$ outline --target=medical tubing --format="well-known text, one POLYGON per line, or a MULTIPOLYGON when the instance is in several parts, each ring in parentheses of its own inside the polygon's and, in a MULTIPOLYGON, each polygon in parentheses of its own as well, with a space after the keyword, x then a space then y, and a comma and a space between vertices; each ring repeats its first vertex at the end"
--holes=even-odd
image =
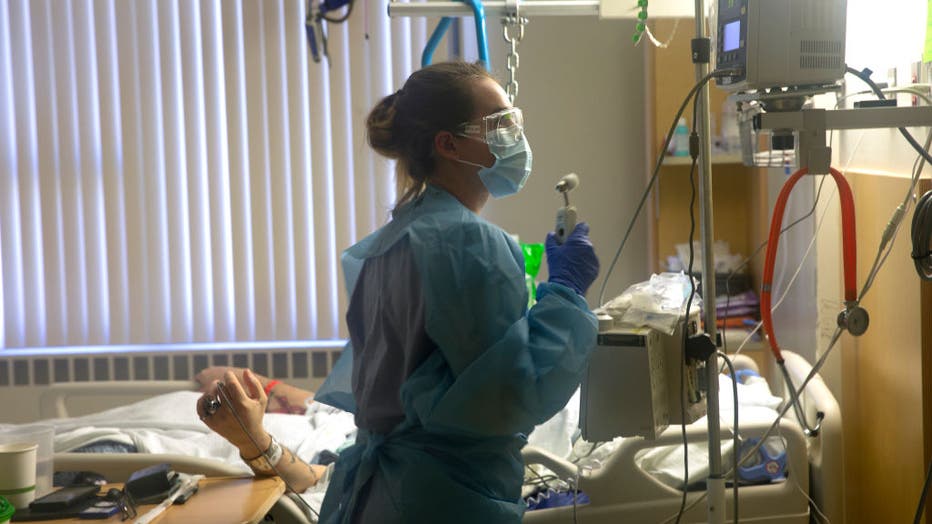
POLYGON ((932 243, 932 191, 928 191, 919 198, 915 208, 911 226, 912 256, 916 270, 922 280, 932 280, 932 243))
POLYGON ((793 406, 796 417, 806 436, 816 436, 821 428, 821 423, 824 417, 821 413, 817 415, 818 420, 814 428, 810 427, 804 412, 800 401, 796 394, 796 391, 791 378, 787 370, 784 362, 780 362, 779 365, 780 370, 790 395, 790 401, 793 406))
MULTIPOLYGON (((259 453, 261 457, 265 452, 245 426, 236 410, 233 407, 231 400, 226 391, 226 387, 223 382, 217 382, 217 390, 224 399, 224 404, 227 405, 231 413, 244 433, 259 453)), ((267 461, 274 472, 283 482, 289 491, 298 495, 296 498, 309 512, 319 519, 319 513, 310 506, 291 485, 285 477, 281 475, 276 466, 269 461, 267 461)))
MULTIPOLYGON (((812 368, 800 387, 796 391, 797 396, 801 395, 802 393, 824 364, 834 348, 844 329, 838 327, 834 332, 826 350, 816 363, 812 368)), ((780 411, 772 424, 763 434, 760 439, 738 462, 739 465, 743 464, 756 455, 760 448, 779 425, 783 417, 789 410, 790 404, 786 403, 780 411)), ((684 509, 687 511, 706 498, 708 492, 702 492, 684 509)), ((664 520, 661 524, 667 524, 676 518, 676 514, 664 520)), ((725 474, 727 476, 734 473, 734 471, 730 471, 725 474)))
MULTIPOLYGON (((729 369, 732 381, 733 399, 733 454, 733 471, 737 472, 738 468, 739 438, 739 405, 738 398, 737 377, 734 365, 728 356, 722 351, 717 352, 729 369)), ((739 520, 739 512, 738 481, 737 474, 733 481, 733 496, 734 500, 733 517, 734 523, 738 524, 739 520)))
MULTIPOLYGON (((778 363, 782 363, 783 359, 773 328, 771 300, 773 272, 783 216, 788 198, 793 188, 800 178, 808 173, 808 168, 803 167, 791 176, 784 185, 775 204, 770 230, 763 273, 761 296, 761 314, 764 330, 768 337, 771 349, 778 363)), ((853 199, 850 187, 841 173, 834 168, 830 168, 830 173, 834 178, 839 190, 842 209, 845 302, 850 303, 857 303, 856 272, 856 246, 853 199)))
MULTIPOLYGON (((746 267, 761 250, 769 243, 765 240, 758 246, 752 254, 745 258, 739 266, 729 272, 725 279, 726 297, 725 315, 722 317, 727 320, 730 301, 730 279, 739 271, 746 267)), ((780 234, 785 233, 813 214, 817 207, 826 175, 822 175, 812 206, 809 211, 781 229, 780 234)), ((727 341, 723 322, 722 337, 723 349, 727 355, 727 341)), ((735 353, 736 355, 743 346, 743 343, 735 353)), ((724 363, 720 368, 721 373, 724 369, 724 363)), ((772 309, 776 309, 775 305, 772 309)))
MULTIPOLYGON (((923 161, 928 162, 932 165, 932 157, 927 150, 932 140, 932 131, 928 135, 925 147, 920 146, 911 134, 904 127, 897 128, 908 142, 919 154, 923 161)), ((869 74, 870 70, 858 71, 846 65, 846 71, 856 76, 866 83, 878 98, 885 99, 885 95, 876 83, 871 80, 869 74)), ((882 245, 877 256, 863 288, 861 292, 861 297, 865 294, 872 284, 875 277, 889 252, 881 258, 883 247, 882 245)), ((922 162, 913 174, 911 186, 904 200, 904 206, 908 206, 909 199, 918 181, 922 166, 922 162)), ((925 252, 916 253, 914 250, 913 257, 915 261, 916 255, 920 255, 925 252)), ((892 236, 896 235, 897 224, 894 228, 892 236)))
POLYGON ((604 297, 606 286, 644 205, 659 174, 667 150, 681 116, 689 102, 696 94, 710 79, 734 74, 737 70, 731 69, 722 69, 710 72, 694 85, 683 101, 677 111, 661 148, 651 177, 644 191, 632 217, 628 224, 626 231, 611 263, 601 286, 598 301, 601 307, 605 305, 604 297))
MULTIPOLYGON (((870 77, 870 70, 866 68, 863 72, 846 65, 846 71, 856 76, 868 85, 878 98, 882 100, 887 99, 881 89, 870 77)), ((932 157, 915 139, 904 127, 897 128, 910 145, 928 162, 932 165, 932 157)))
MULTIPOLYGON (((815 522, 815 524, 820 524, 820 518, 822 523, 831 524, 829 519, 824 514, 813 499, 804 491, 799 483, 796 475, 787 475, 786 478, 792 480, 797 489, 808 501, 811 508, 815 513, 815 514, 811 520, 815 522), (814 517, 818 515, 818 519, 814 517)), ((777 429, 777 433, 783 442, 788 442, 782 431, 782 427, 778 425, 777 429)))

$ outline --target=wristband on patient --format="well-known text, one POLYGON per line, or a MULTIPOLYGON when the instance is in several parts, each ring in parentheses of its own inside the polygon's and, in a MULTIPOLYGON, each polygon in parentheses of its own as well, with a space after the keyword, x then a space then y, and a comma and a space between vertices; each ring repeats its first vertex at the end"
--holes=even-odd
POLYGON ((270 434, 270 444, 267 450, 255 457, 249 458, 241 457, 254 472, 265 474, 275 474, 275 466, 281 460, 283 453, 283 449, 279 443, 270 434))
POLYGON ((279 380, 270 380, 266 385, 264 388, 264 391, 267 396, 270 395, 272 389, 276 386, 281 383, 279 380))

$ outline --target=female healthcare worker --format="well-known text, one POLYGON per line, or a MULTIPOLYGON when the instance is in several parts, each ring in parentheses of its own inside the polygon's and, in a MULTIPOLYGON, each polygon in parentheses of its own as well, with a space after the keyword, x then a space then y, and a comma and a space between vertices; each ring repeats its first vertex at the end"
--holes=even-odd
MULTIPOLYGON (((536 304, 528 310, 523 257, 517 244, 502 230, 477 215, 490 196, 503 197, 521 190, 531 170, 531 157, 520 110, 509 105, 505 92, 481 66, 459 62, 435 64, 413 73, 400 91, 384 98, 370 113, 367 124, 370 144, 378 152, 397 161, 398 172, 406 187, 389 223, 343 253, 342 262, 350 299, 347 320, 351 340, 314 400, 354 413, 359 430, 356 442, 339 454, 320 514, 322 524, 365 523, 519 523, 525 507, 520 497, 524 465, 520 453, 529 432, 563 407, 577 387, 597 334, 597 322, 583 297, 600 268, 583 222, 559 246, 551 232, 545 242, 550 282, 539 284, 536 304)), ((317 483, 325 468, 306 464, 274 441, 261 425, 269 396, 256 374, 244 369, 241 383, 233 370, 223 372, 229 406, 242 415, 249 439, 231 413, 215 404, 219 391, 215 381, 197 404, 202 421, 239 448, 243 457, 258 475, 273 475, 271 464, 299 492, 317 483)))
POLYGON ((550 279, 538 287, 538 302, 528 311, 523 258, 518 245, 503 230, 477 215, 490 196, 503 197, 521 190, 530 172, 532 158, 519 109, 511 106, 503 89, 481 66, 460 62, 434 64, 412 74, 399 91, 384 98, 371 112, 367 122, 370 145, 379 153, 396 161, 405 189, 389 223, 343 253, 342 261, 350 300, 347 318, 351 341, 314 399, 354 413, 359 431, 357 441, 339 456, 321 511, 321 523, 520 522, 524 509, 521 494, 524 466, 520 451, 529 432, 561 409, 578 386, 586 361, 596 342, 597 322, 582 296, 597 276, 599 266, 585 224, 580 224, 561 246, 548 234, 546 249, 550 279))

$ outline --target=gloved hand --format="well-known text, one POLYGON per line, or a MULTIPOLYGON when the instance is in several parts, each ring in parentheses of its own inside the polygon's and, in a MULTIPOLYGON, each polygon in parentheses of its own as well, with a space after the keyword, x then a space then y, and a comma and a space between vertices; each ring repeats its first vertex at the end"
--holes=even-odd
POLYGON ((555 232, 549 232, 546 239, 545 248, 546 256, 549 269, 549 282, 564 285, 584 296, 587 290, 597 277, 599 270, 599 263, 588 235, 589 227, 587 223, 583 222, 577 224, 572 232, 566 239, 562 245, 557 243, 555 232))

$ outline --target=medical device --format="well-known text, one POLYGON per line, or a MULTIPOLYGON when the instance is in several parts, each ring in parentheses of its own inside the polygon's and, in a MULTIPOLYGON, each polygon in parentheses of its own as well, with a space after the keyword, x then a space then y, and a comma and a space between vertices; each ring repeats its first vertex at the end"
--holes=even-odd
POLYGON ((206 396, 204 402, 204 408, 205 416, 209 416, 215 414, 218 410, 221 404, 220 398, 212 396, 206 396))
POLYGON ((776 167, 790 164, 807 165, 796 154, 797 137, 793 130, 784 128, 762 129, 757 125, 756 116, 764 112, 799 111, 813 95, 841 89, 841 80, 845 73, 846 0, 717 0, 716 42, 714 54, 718 70, 728 69, 734 72, 718 80, 718 87, 734 93, 733 98, 741 107, 738 119, 744 164, 766 167, 776 167))
POLYGON ((309 0, 306 9, 305 30, 313 61, 320 62, 322 56, 329 58, 327 38, 327 33, 323 22, 338 23, 346 22, 352 12, 354 0, 324 0, 319 3, 309 0), (345 13, 338 17, 332 17, 330 13, 346 7, 345 13))
POLYGON ((780 436, 770 436, 759 447, 760 438, 749 438, 742 443, 739 453, 742 457, 751 452, 753 448, 758 447, 752 458, 745 461, 738 468, 737 475, 740 480, 754 483, 775 481, 785 478, 787 461, 786 447, 780 436))
POLYGON ((786 95, 794 89, 832 87, 845 75, 845 60, 846 0, 718 0, 717 43, 715 52, 717 69, 736 69, 736 73, 721 79, 718 84, 721 88, 732 91, 773 90, 786 95))
MULTIPOLYGON (((700 390, 698 362, 686 363, 684 397, 680 398, 680 364, 682 360, 684 322, 678 322, 674 333, 670 336, 656 329, 644 327, 619 327, 609 315, 601 315, 597 346, 591 356, 582 381, 579 425, 584 439, 594 442, 611 440, 618 436, 642 436, 648 439, 656 439, 669 424, 690 424, 706 413, 705 394, 700 390), (681 407, 685 399, 685 420, 681 407)), ((697 331, 699 316, 698 310, 690 317, 689 332, 692 336, 697 331)))
POLYGON ((577 220, 577 215, 576 208, 569 203, 568 194, 571 190, 578 186, 579 181, 578 176, 573 172, 563 176, 555 187, 556 191, 563 195, 565 205, 557 210, 555 231, 557 243, 562 244, 575 227, 577 220))

